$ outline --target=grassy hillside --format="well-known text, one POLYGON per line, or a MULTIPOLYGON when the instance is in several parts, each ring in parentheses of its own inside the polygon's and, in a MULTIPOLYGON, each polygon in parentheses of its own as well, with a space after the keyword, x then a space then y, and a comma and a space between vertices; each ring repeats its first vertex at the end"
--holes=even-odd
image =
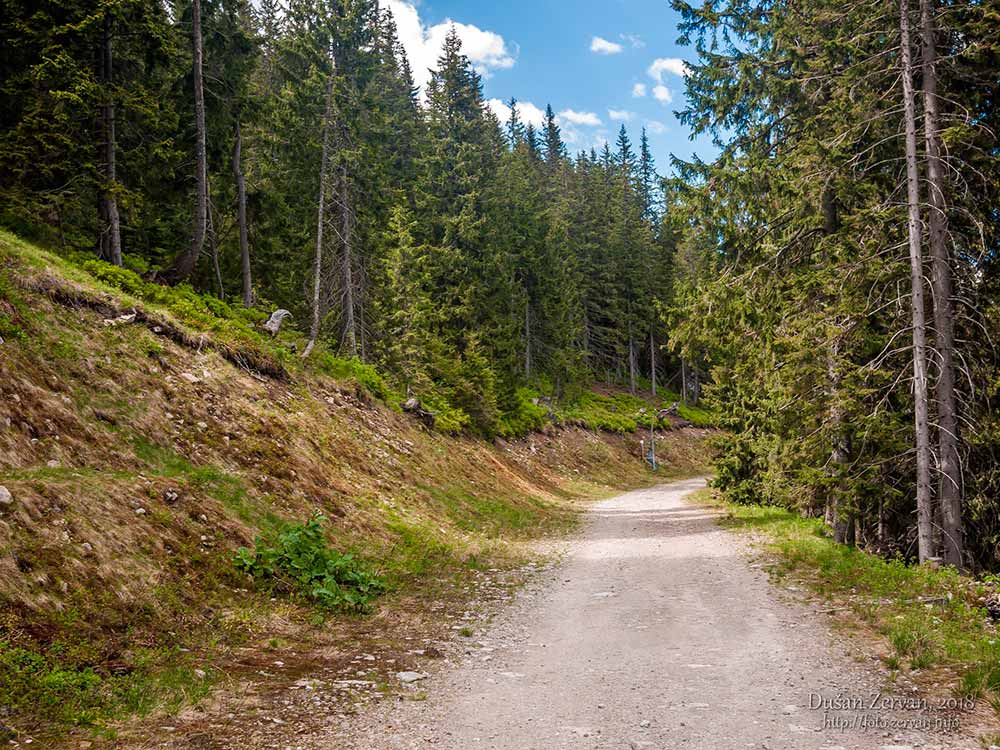
MULTIPOLYGON (((247 311, 186 291, 150 286, 136 276, 98 264, 74 264, 0 232, 0 485, 10 493, 0 505, 0 730, 49 738, 113 736, 128 716, 175 712, 208 694, 241 649, 282 638, 333 639, 359 617, 382 617, 419 599, 447 598, 472 571, 512 564, 523 556, 522 542, 572 525, 583 499, 654 481, 639 458, 638 441, 618 424, 600 424, 619 433, 547 425, 545 432, 498 444, 429 430, 398 409, 397 399, 373 369, 320 352, 305 365, 293 351, 301 336, 291 329, 275 340, 260 334, 261 312, 247 311), (343 597, 317 594, 317 580, 351 593, 362 590, 355 573, 378 582, 356 607, 343 597), (324 578, 292 576, 290 567, 307 558, 338 572, 324 578), (302 539, 299 525, 317 518, 323 540, 302 539)), ((657 452, 668 474, 699 472, 705 459, 699 431, 664 432, 657 452)))

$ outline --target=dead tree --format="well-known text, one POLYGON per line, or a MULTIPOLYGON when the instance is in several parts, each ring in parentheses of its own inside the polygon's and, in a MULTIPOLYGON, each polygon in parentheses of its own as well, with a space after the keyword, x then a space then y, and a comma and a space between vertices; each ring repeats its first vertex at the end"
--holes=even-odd
POLYGON ((922 50, 921 55, 928 196, 928 235, 932 267, 932 294, 934 305, 935 346, 938 358, 939 372, 936 383, 938 458, 940 476, 939 489, 943 562, 961 567, 962 562, 962 482, 959 449, 959 433, 958 408, 955 385, 953 289, 950 252, 948 247, 946 189, 941 153, 939 99, 937 91, 937 56, 935 38, 936 33, 933 0, 920 0, 922 50))
POLYGON ((933 555, 933 513, 930 476, 930 452, 928 410, 928 384, 926 360, 926 335, 919 176, 917 153, 916 119, 913 84, 913 66, 911 57, 910 12, 908 0, 900 0, 900 35, 905 137, 905 154, 908 212, 908 242, 911 271, 911 292, 913 384, 915 429, 918 549, 919 559, 922 563, 933 555))
POLYGON ((122 251, 120 221, 116 192, 116 140, 115 107, 112 87, 113 81, 112 19, 110 10, 106 10, 103 19, 103 31, 101 57, 101 69, 104 92, 104 101, 101 114, 103 139, 102 146, 105 173, 100 207, 102 223, 99 245, 101 257, 117 266, 122 266, 122 251))
POLYGON ((326 86, 322 144, 317 215, 317 230, 313 270, 314 274, 311 305, 312 311, 309 341, 302 354, 303 359, 308 357, 314 347, 319 334, 321 314, 321 294, 323 259, 323 237, 326 218, 326 199, 327 179, 330 157, 330 139, 333 122, 333 107, 334 79, 336 67, 335 60, 331 57, 331 69, 326 86))
POLYGON ((248 237, 246 201, 246 187, 245 178, 242 167, 242 140, 240 119, 237 117, 235 125, 233 158, 232 163, 237 194, 237 215, 239 242, 241 255, 242 285, 242 300, 245 307, 250 307, 253 301, 252 296, 252 283, 248 237))
POLYGON ((172 264, 160 274, 161 278, 169 283, 182 281, 191 275, 204 248, 208 226, 208 190, 204 88, 203 81, 203 45, 201 23, 201 0, 192 0, 192 29, 193 73, 196 137, 195 151, 196 169, 196 199, 192 243, 175 258, 172 264))

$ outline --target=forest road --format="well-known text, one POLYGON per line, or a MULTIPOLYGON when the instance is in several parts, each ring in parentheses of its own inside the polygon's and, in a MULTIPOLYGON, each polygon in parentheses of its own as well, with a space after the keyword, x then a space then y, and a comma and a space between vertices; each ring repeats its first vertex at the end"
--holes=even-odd
POLYGON ((919 725, 947 718, 932 711, 867 709, 872 697, 886 690, 884 675, 872 664, 862 664, 840 653, 821 617, 772 586, 765 572, 750 563, 743 541, 716 525, 714 509, 685 502, 684 496, 705 484, 696 478, 632 492, 595 504, 585 530, 567 546, 565 558, 476 636, 462 664, 441 670, 415 686, 423 700, 389 701, 356 717, 328 746, 373 750, 434 747, 448 750, 667 749, 767 748, 774 750, 917 748, 969 748, 981 746, 950 728, 934 731, 919 725), (864 703, 864 707, 830 712, 814 704, 834 697, 864 703), (838 729, 837 721, 855 725, 838 729))

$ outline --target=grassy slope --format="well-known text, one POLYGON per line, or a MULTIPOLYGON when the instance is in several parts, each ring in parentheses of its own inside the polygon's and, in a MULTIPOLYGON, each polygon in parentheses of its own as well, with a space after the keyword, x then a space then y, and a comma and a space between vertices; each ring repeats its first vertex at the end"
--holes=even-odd
MULTIPOLYGON (((1000 645, 995 627, 983 607, 986 598, 994 592, 991 582, 974 581, 953 570, 909 565, 900 560, 890 560, 833 542, 822 519, 808 519, 779 507, 728 505, 723 524, 731 529, 762 535, 767 550, 775 555, 771 573, 779 580, 793 579, 836 605, 832 610, 841 626, 861 632, 869 644, 875 644, 877 654, 893 680, 903 676, 934 692, 949 691, 957 698, 969 698, 1000 710, 1000 645)), ((708 489, 691 500, 710 501, 713 495, 708 489)))
MULTIPOLYGON (((130 715, 175 711, 207 694, 218 664, 245 644, 268 640, 272 623, 294 621, 318 630, 334 625, 298 602, 274 601, 235 572, 233 550, 283 523, 323 512, 330 541, 378 567, 393 589, 376 615, 412 604, 411 597, 438 597, 469 571, 518 559, 521 541, 572 525, 581 499, 652 481, 639 459, 636 438, 573 428, 495 446, 479 440, 433 433, 369 395, 381 387, 372 373, 351 367, 331 378, 331 368, 303 366, 287 349, 288 337, 272 342, 255 333, 253 316, 224 309, 216 318, 197 297, 137 298, 98 281, 77 267, 0 232, 0 483, 12 492, 14 503, 0 510, 0 722, 58 739, 73 724, 112 734, 118 720, 130 715), (261 377, 233 363, 262 362, 284 378, 261 377), (133 308, 140 312, 135 322, 108 323, 133 308)), ((672 474, 699 471, 705 452, 689 434, 664 435, 658 455, 672 474)))

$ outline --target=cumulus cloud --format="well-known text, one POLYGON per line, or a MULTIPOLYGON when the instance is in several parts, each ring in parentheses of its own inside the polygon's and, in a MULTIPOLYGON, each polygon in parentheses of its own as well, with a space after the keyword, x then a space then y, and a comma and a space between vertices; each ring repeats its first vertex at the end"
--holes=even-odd
POLYGON ((594 112, 580 112, 570 109, 566 109, 559 112, 559 119, 575 125, 596 126, 603 125, 600 119, 594 112))
MULTIPOLYGON (((544 122, 545 112, 541 109, 532 103, 527 101, 518 101, 516 105, 521 122, 525 124, 531 124, 540 129, 544 122)), ((509 120, 511 112, 510 107, 504 102, 499 99, 494 98, 489 100, 485 103, 494 113, 503 125, 509 120)))
POLYGON ((623 51, 623 45, 610 41, 598 36, 593 36, 590 46, 590 51, 600 54, 610 55, 617 54, 623 51))
POLYGON ((664 134, 667 130, 667 126, 663 123, 657 120, 647 120, 644 124, 646 130, 650 133, 657 135, 664 134))
POLYGON ((641 98, 646 96, 647 92, 647 88, 645 84, 641 83, 635 83, 632 88, 632 96, 636 98, 641 98))
POLYGON ((626 110, 608 109, 608 117, 613 120, 624 121, 629 121, 634 117, 634 113, 626 110))
POLYGON ((405 50, 413 72, 415 82, 423 91, 430 78, 430 70, 435 68, 445 40, 450 28, 454 27, 462 43, 462 50, 482 76, 489 77, 494 70, 511 68, 515 62, 516 50, 512 50, 502 36, 494 32, 448 19, 438 24, 426 26, 420 17, 416 5, 405 0, 387 0, 396 22, 400 41, 405 50))
POLYGON ((662 85, 664 73, 670 73, 683 77, 687 71, 687 64, 681 58, 656 58, 647 70, 648 75, 658 83, 662 85))
POLYGON ((672 101, 672 93, 669 88, 663 85, 656 85, 652 91, 653 97, 662 103, 667 104, 672 101))

